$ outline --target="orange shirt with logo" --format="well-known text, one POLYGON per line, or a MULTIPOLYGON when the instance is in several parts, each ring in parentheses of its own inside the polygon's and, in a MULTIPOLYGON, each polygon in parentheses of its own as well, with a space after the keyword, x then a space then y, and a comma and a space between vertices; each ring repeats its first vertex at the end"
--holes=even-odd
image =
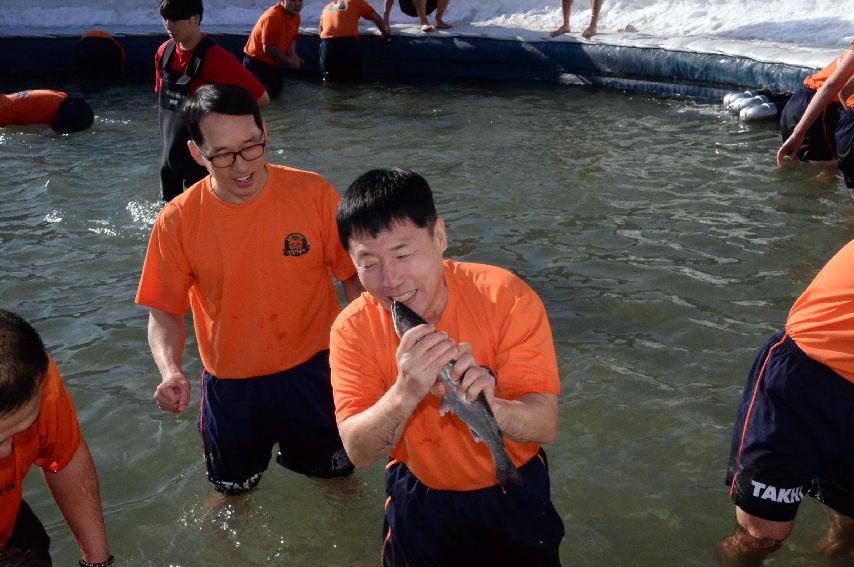
MULTIPOLYGON (((536 293, 514 275, 498 267, 445 260, 444 276, 448 291, 448 302, 436 327, 458 342, 470 342, 476 363, 490 369, 496 377, 496 397, 513 400, 530 393, 559 394, 559 379, 552 335, 544 307, 536 293)), ((390 388, 397 379, 396 352, 400 342, 394 331, 390 313, 368 293, 364 293, 343 310, 331 328, 330 359, 337 422, 341 422, 372 407, 390 388)), ((442 490, 474 490, 494 485, 496 481, 492 460, 486 444, 474 442, 468 427, 456 416, 450 413, 440 416, 440 399, 428 394, 411 415, 398 444, 391 452, 391 458, 405 462, 414 475, 429 487, 442 490)), ((516 466, 524 464, 538 452, 537 443, 520 443, 504 438, 504 445, 516 466)))
POLYGON ((348 37, 358 38, 359 32, 359 18, 370 18, 376 11, 364 0, 334 0, 323 9, 320 21, 320 38, 324 39, 348 37))
POLYGON ((823 268, 791 308, 786 325, 786 332, 809 357, 829 367, 849 381, 854 382, 854 241, 850 241, 823 268))
POLYGON ((0 460, 0 549, 5 545, 12 532, 22 497, 22 481, 33 463, 48 472, 56 472, 65 468, 74 456, 80 444, 80 433, 74 406, 63 386, 58 369, 54 361, 50 358, 48 370, 43 380, 41 391, 40 410, 36 421, 27 429, 15 435, 12 441, 12 453, 7 457, 0 460))
POLYGON ((271 45, 277 48, 283 53, 287 53, 291 45, 297 38, 301 19, 299 14, 293 15, 287 12, 282 5, 278 3, 266 10, 255 24, 244 48, 244 53, 254 59, 276 66, 280 63, 263 52, 263 44, 271 45))
POLYGON ((47 90, 30 90, 6 95, 0 94, 0 126, 36 124, 51 124, 55 119, 59 106, 68 96, 66 92, 47 90))
POLYGON ((165 205, 153 227, 135 302, 139 304, 181 316, 191 306, 200 355, 206 369, 219 378, 244 378, 280 372, 302 363, 329 346, 329 328, 341 309, 331 276, 343 281, 355 275, 355 267, 339 242, 335 219, 339 197, 331 185, 317 174, 267 163, 268 181, 258 196, 246 204, 225 203, 213 193, 208 176, 165 205))
MULTIPOLYGON (((818 90, 824 83, 836 70, 841 59, 847 52, 842 53, 838 56, 827 66, 818 72, 807 77, 802 83, 807 87, 816 90, 818 90)), ((854 109, 854 93, 846 99, 846 104, 849 108, 854 109)), ((838 99, 834 96, 832 102, 839 103, 838 99)), ((851 46, 849 49, 854 49, 854 42, 853 40, 851 46)))

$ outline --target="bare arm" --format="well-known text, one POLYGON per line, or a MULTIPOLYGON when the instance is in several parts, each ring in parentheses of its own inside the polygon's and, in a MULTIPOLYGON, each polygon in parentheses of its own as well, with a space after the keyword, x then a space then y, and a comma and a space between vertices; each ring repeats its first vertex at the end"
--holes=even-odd
POLYGON ((364 288, 356 275, 341 282, 345 297, 348 303, 351 302, 358 297, 364 290, 364 288))
POLYGON ((509 400, 495 397, 496 378, 486 369, 477 365, 471 355, 471 346, 465 343, 459 346, 462 353, 455 363, 451 378, 460 381, 460 391, 465 392, 467 400, 473 401, 482 391, 494 414, 499 428, 506 437, 516 442, 551 443, 556 437, 558 422, 558 399, 556 395, 544 393, 529 393, 516 400, 509 400))
POLYGON ((44 477, 51 493, 74 536, 80 548, 84 561, 91 563, 98 563, 108 560, 109 550, 101 505, 98 481, 93 461, 85 440, 81 438, 80 445, 68 465, 58 472, 44 472, 44 477))
POLYGON ((296 54, 295 41, 291 43, 286 53, 284 52, 274 45, 267 44, 263 44, 262 48, 264 53, 276 61, 281 64, 285 64, 294 69, 299 69, 302 61, 296 54))
POLYGON ((357 467, 367 467, 378 459, 388 456, 399 440, 407 421, 417 406, 435 384, 440 370, 458 354, 457 346, 443 333, 436 332, 433 325, 421 325, 405 332, 397 351, 398 376, 391 388, 370 408, 348 418, 339 425, 339 431, 348 456, 357 467))
POLYGON ((498 425, 503 434, 511 440, 519 442, 530 442, 543 444, 553 442, 556 436, 558 420, 558 409, 557 396, 553 394, 532 393, 523 396, 517 400, 509 400, 494 398, 491 406, 498 425))
POLYGON ((793 158, 802 144, 806 133, 816 119, 820 116, 827 106, 854 74, 854 50, 849 49, 842 57, 835 71, 827 78, 811 101, 792 133, 778 151, 776 159, 777 165, 781 166, 785 158, 793 158))
POLYGON ((279 63, 288 63, 288 59, 286 53, 282 52, 279 48, 273 45, 269 44, 263 44, 262 49, 265 54, 273 59, 279 63))
POLYGON ((156 389, 154 398, 160 408, 164 410, 179 413, 185 411, 189 403, 190 393, 190 383, 182 370, 182 357, 186 339, 183 317, 175 315, 156 309, 151 308, 149 314, 148 339, 152 355, 161 375, 161 382, 156 389))
POLYGON ((374 22, 384 38, 389 39, 390 35, 389 29, 383 19, 375 12, 367 19, 369 19, 374 22))

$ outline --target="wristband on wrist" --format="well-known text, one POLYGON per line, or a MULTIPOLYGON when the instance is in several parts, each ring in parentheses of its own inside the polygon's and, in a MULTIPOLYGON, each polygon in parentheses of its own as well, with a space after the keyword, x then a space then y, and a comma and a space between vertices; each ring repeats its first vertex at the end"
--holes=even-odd
POLYGON ((104 561, 96 563, 90 563, 86 561, 81 557, 79 561, 79 567, 108 567, 113 565, 115 558, 111 553, 108 558, 104 561))

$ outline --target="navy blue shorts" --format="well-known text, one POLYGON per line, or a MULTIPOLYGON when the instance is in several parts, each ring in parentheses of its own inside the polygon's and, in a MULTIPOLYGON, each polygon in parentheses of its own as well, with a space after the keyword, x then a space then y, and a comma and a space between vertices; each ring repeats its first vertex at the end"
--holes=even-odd
POLYGON ((358 39, 350 37, 328 38, 321 40, 319 55, 321 75, 325 81, 346 81, 360 78, 362 71, 361 54, 358 39))
POLYGON ((344 450, 335 421, 327 349, 300 365, 276 374, 242 379, 220 379, 203 371, 203 390, 198 423, 204 446, 208 477, 218 491, 228 494, 238 494, 255 488, 268 465, 273 445, 279 444, 278 464, 304 475, 327 478, 349 475, 354 468, 344 450))
POLYGON ((49 549, 50 545, 50 539, 43 525, 26 502, 22 500, 16 518, 12 533, 2 549, 0 549, 0 564, 37 566, 48 566, 52 565, 49 549))
MULTIPOLYGON (((838 160, 838 167, 842 173, 847 187, 854 188, 854 129, 854 112, 846 106, 838 104, 830 104, 822 114, 808 129, 797 155, 800 161, 827 161, 838 160)), ((781 114, 780 121, 782 140, 785 142, 794 130, 817 91, 813 89, 804 87, 794 94, 787 102, 781 114)))
POLYGON ((419 566, 468 567, 477 565, 502 566, 560 566, 559 546, 564 534, 564 526, 550 499, 550 486, 545 452, 541 451, 519 469, 525 482, 521 490, 504 494, 498 486, 472 491, 446 491, 431 489, 419 481, 402 462, 393 462, 386 468, 386 503, 382 562, 385 567, 419 566))
POLYGON ((749 514, 772 521, 792 521, 801 501, 807 493, 839 513, 854 518, 854 392, 854 385, 826 366, 811 359, 783 332, 774 336, 759 353, 748 378, 733 432, 729 469, 726 480, 733 502, 749 514))

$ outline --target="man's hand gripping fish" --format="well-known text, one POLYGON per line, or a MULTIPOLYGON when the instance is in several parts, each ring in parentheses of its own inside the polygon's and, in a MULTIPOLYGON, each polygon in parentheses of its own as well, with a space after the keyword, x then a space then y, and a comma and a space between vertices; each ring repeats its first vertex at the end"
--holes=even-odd
MULTIPOLYGON (((451 378, 452 362, 440 370, 439 378, 446 388, 439 413, 443 415, 449 410, 458 416, 470 429, 475 442, 483 441, 489 449, 494 463, 496 478, 505 494, 508 488, 520 485, 522 481, 521 475, 509 457, 501 440, 502 434, 497 424, 493 413, 482 391, 473 402, 468 401, 463 394, 458 393, 458 383, 451 378)), ((396 334, 400 337, 410 329, 426 323, 424 319, 405 305, 393 300, 391 307, 392 318, 396 334)))

